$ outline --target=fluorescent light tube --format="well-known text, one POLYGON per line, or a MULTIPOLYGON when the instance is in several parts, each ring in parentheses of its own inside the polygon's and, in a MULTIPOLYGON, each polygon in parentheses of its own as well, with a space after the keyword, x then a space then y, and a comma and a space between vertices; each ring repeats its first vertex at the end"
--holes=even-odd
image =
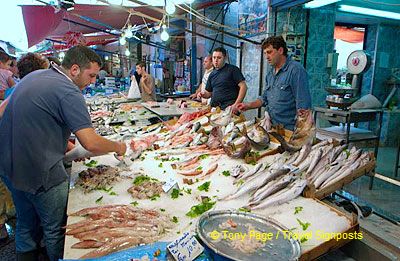
POLYGON ((334 3, 341 1, 342 0, 314 0, 304 4, 304 8, 316 8, 320 7, 334 3))
POLYGON ((354 6, 344 5, 340 5, 339 8, 340 11, 355 13, 359 14, 366 15, 381 17, 392 19, 396 19, 400 20, 400 13, 391 12, 387 11, 378 10, 374 9, 365 8, 354 6))

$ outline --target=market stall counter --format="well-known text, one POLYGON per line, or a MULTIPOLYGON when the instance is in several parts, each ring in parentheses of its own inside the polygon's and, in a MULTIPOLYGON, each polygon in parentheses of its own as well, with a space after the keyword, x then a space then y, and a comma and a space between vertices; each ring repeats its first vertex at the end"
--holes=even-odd
MULTIPOLYGON (((73 167, 67 212, 69 216, 67 224, 71 225, 84 218, 70 215, 73 213, 89 207, 102 207, 112 205, 126 205, 142 209, 151 209, 163 214, 172 222, 172 226, 166 229, 163 233, 156 237, 154 241, 172 241, 185 231, 195 231, 198 218, 195 214, 187 216, 194 207, 202 203, 202 197, 208 197, 214 204, 210 210, 227 210, 244 211, 241 207, 246 205, 248 198, 247 194, 243 197, 231 200, 220 200, 235 190, 236 186, 232 184, 233 178, 226 173, 239 163, 226 156, 209 157, 203 160, 201 165, 204 169, 218 161, 218 167, 216 171, 210 178, 199 180, 191 185, 185 184, 182 178, 171 166, 174 162, 157 160, 161 152, 146 152, 143 159, 136 162, 128 169, 119 166, 120 162, 111 155, 96 157, 97 164, 103 164, 121 169, 120 176, 117 182, 108 185, 103 189, 96 189, 86 193, 76 182, 77 174, 89 168, 82 163, 74 163, 73 167), (179 186, 179 190, 177 195, 164 193, 144 199, 135 198, 128 191, 139 178, 147 176, 157 180, 167 182, 172 178, 176 180, 179 186)), ((324 253, 330 249, 341 244, 343 240, 335 241, 330 233, 350 233, 356 230, 357 224, 347 217, 316 200, 300 197, 285 204, 258 211, 252 211, 252 213, 275 220, 294 233, 293 235, 301 242, 301 252, 304 257, 314 258, 324 253)), ((64 259, 77 259, 95 250, 71 248, 80 241, 72 235, 66 235, 64 259)), ((265 158, 265 162, 271 163, 277 158, 273 156, 265 158)), ((177 154, 173 157, 180 158, 185 155, 177 154)))
POLYGON ((267 118, 247 120, 242 116, 235 116, 229 108, 224 111, 208 108, 191 113, 187 112, 178 119, 147 126, 133 133, 120 133, 113 137, 126 141, 129 148, 126 156, 105 155, 91 158, 84 163, 73 163, 67 211, 67 220, 64 258, 69 259, 102 257, 119 251, 157 242, 173 242, 182 235, 197 234, 202 245, 207 247, 209 253, 237 260, 254 260, 254 256, 264 257, 270 254, 278 259, 313 259, 353 239, 361 239, 363 235, 358 232, 357 221, 315 199, 302 197, 303 191, 315 188, 318 194, 343 185, 364 173, 376 163, 370 154, 355 147, 350 148, 331 139, 313 144, 315 131, 310 113, 299 120, 293 133, 288 138, 285 131, 278 127, 267 127, 267 118), (291 247, 293 255, 281 256, 283 245, 291 247), (255 235, 274 234, 265 240, 255 235), (205 226, 212 220, 220 220, 213 226, 205 226), (264 222, 270 226, 255 226, 264 222), (230 233, 241 237, 229 237, 230 233))

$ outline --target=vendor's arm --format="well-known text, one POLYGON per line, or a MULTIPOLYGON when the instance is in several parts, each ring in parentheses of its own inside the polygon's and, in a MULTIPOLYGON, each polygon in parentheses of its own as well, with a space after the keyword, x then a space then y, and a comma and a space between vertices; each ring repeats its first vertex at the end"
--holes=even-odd
POLYGON ((308 80, 308 76, 306 70, 300 65, 299 65, 294 72, 291 81, 291 86, 294 96, 295 96, 296 106, 297 111, 301 110, 302 109, 310 109, 311 107, 311 97, 309 89, 308 80))
POLYGON ((212 82, 211 78, 213 71, 207 81, 206 86, 204 91, 200 91, 198 95, 198 98, 211 98, 213 90, 213 87, 211 82, 212 82))
POLYGON ((154 86, 154 82, 151 76, 149 75, 144 75, 143 78, 144 91, 148 94, 152 94, 154 86))
POLYGON ((197 89, 196 88, 196 92, 190 95, 189 98, 191 99, 195 99, 199 94, 201 90, 203 83, 200 83, 197 89))
POLYGON ((75 133, 81 145, 87 150, 95 154, 104 154, 110 152, 115 152, 119 155, 124 155, 126 151, 126 145, 124 142, 120 142, 112 141, 102 137, 95 132, 93 128, 86 128, 76 131, 75 133))
POLYGON ((200 91, 198 95, 199 98, 210 98, 212 96, 212 92, 209 92, 206 90, 202 92, 200 91))
POLYGON ((237 98, 234 104, 234 106, 235 106, 240 103, 242 102, 245 97, 247 90, 247 86, 245 81, 242 81, 238 84, 239 88, 239 93, 237 98))
POLYGON ((263 103, 261 99, 255 99, 257 100, 247 103, 239 103, 235 105, 234 110, 237 111, 245 111, 262 107, 263 103))

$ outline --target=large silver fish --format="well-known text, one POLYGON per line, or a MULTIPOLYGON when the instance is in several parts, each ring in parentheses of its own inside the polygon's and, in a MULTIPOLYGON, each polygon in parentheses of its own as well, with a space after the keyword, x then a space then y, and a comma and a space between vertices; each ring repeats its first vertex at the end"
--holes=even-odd
POLYGON ((307 181, 302 179, 297 179, 299 180, 294 181, 291 186, 272 195, 263 201, 259 202, 259 204, 254 206, 249 207, 253 210, 260 209, 265 209, 266 207, 270 207, 283 204, 295 198, 300 195, 306 186, 307 185, 307 181))
POLYGON ((249 206, 256 205, 262 200, 263 200, 269 196, 281 190, 286 187, 293 181, 295 177, 292 175, 285 175, 285 176, 278 178, 275 180, 268 183, 262 187, 257 190, 254 194, 249 200, 249 206))

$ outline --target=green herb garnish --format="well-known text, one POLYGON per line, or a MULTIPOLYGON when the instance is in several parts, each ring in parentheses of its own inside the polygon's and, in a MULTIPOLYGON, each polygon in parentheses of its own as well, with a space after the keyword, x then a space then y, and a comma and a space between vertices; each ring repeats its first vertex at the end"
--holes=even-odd
POLYGON ((237 186, 239 187, 240 186, 244 184, 244 180, 239 180, 236 185, 237 186))
POLYGON ((160 210, 161 212, 165 212, 165 209, 161 208, 160 210))
POLYGON ((306 236, 302 236, 300 239, 300 243, 303 243, 309 240, 308 239, 306 236))
POLYGON ((141 175, 139 176, 138 176, 134 179, 133 184, 136 185, 140 185, 145 182, 147 181, 151 181, 155 182, 159 180, 150 177, 146 175, 141 175))
POLYGON ((161 167, 159 168, 163 167, 163 163, 161 161, 158 165, 158 167, 161 167))
POLYGON ((83 164, 88 167, 93 167, 97 166, 98 162, 95 160, 91 160, 90 162, 86 163, 83 164))
POLYGON ((302 226, 303 231, 307 230, 307 228, 312 224, 308 222, 304 223, 300 220, 298 219, 296 219, 298 223, 302 226))
POLYGON ((102 201, 103 197, 102 195, 101 197, 100 197, 97 199, 96 199, 95 203, 100 203, 102 201))
POLYGON ((175 216, 174 215, 171 221, 175 223, 178 223, 178 218, 175 216))
POLYGON ((155 195, 151 197, 150 198, 151 201, 156 201, 159 197, 160 199, 160 195, 158 194, 155 195))
POLYGON ((299 206, 300 207, 295 207, 295 211, 294 214, 297 214, 303 210, 303 207, 299 206))
POLYGON ((226 170, 222 172, 222 175, 226 176, 230 176, 230 171, 228 170, 226 170))
POLYGON ((196 205, 192 206, 189 212, 186 213, 186 216, 193 218, 197 217, 198 216, 209 210, 214 206, 216 202, 210 201, 208 198, 207 200, 203 200, 203 203, 196 205))
POLYGON ((174 199, 178 198, 180 193, 179 189, 173 188, 172 192, 171 193, 171 198, 174 199))
POLYGON ((204 159, 208 158, 209 156, 209 154, 203 154, 199 156, 199 159, 203 160, 204 159))
POLYGON ((209 191, 210 183, 212 182, 208 181, 202 184, 203 185, 198 186, 198 190, 201 191, 209 192, 207 191, 209 191))
POLYGON ((136 201, 129 203, 134 206, 138 206, 140 204, 136 201))
POLYGON ((239 211, 244 212, 251 212, 251 210, 244 207, 242 207, 238 209, 239 211))

